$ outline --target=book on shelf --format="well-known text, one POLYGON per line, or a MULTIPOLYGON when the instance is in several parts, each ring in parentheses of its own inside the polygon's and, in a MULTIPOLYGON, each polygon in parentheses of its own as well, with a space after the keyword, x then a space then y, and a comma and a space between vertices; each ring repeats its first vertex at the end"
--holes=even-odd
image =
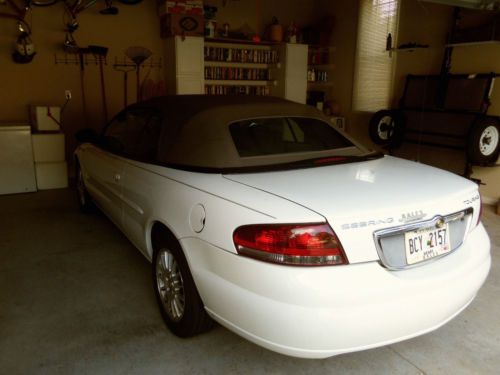
POLYGON ((258 86, 236 85, 205 85, 205 94, 210 95, 258 95, 265 96, 270 95, 270 87, 266 86, 258 86))
POLYGON ((268 69, 249 68, 225 67, 209 66, 204 68, 204 78, 207 80, 253 80, 268 81, 272 80, 271 73, 268 69))
POLYGON ((246 48, 234 48, 220 47, 204 46, 204 57, 206 61, 208 61, 250 63, 260 63, 271 64, 278 63, 278 51, 274 50, 266 50, 246 48))

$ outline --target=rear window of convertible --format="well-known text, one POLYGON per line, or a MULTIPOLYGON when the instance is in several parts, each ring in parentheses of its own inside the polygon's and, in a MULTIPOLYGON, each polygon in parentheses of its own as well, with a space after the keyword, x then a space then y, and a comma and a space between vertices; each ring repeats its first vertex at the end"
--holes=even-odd
POLYGON ((263 118, 247 120, 236 122, 229 125, 229 129, 234 143, 240 157, 246 157, 266 155, 331 150, 353 146, 351 142, 334 129, 329 124, 317 119, 297 117, 280 117, 278 118, 263 118))

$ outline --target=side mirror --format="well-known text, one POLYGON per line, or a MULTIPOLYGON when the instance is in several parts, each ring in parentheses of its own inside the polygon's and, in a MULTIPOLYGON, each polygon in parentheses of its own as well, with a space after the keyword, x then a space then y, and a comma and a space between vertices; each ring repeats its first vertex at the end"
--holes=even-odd
POLYGON ((80 130, 76 132, 75 136, 78 142, 81 143, 93 143, 95 144, 99 142, 99 137, 97 133, 94 129, 89 128, 85 128, 80 130))

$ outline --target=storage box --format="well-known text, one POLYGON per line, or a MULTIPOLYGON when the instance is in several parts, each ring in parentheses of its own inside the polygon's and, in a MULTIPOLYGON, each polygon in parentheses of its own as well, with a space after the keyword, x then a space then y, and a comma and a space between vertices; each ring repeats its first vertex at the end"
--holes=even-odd
POLYGON ((204 14, 203 1, 201 0, 186 0, 185 10, 186 14, 195 15, 202 15, 204 14))
POLYGON ((192 36, 204 36, 204 17, 201 15, 194 15, 172 14, 166 14, 160 18, 161 36, 163 38, 177 35, 192 36))
POLYGON ((167 14, 184 14, 186 10, 186 0, 182 1, 183 0, 179 1, 165 1, 159 2, 158 10, 160 16, 163 16, 167 14))
POLYGON ((68 180, 67 163, 64 161, 60 162, 45 162, 35 163, 35 167, 37 186, 39 190, 54 189, 60 188, 64 188, 68 186, 68 180))
POLYGON ((56 106, 31 106, 30 109, 31 121, 33 128, 37 131, 59 131, 61 130, 59 125, 60 121, 61 108, 56 106))
POLYGON ((35 169, 34 167, 30 124, 10 124, 0 124, 0 194, 22 193, 36 191, 35 169))
POLYGON ((41 133, 39 134, 32 134, 32 139, 34 162, 61 162, 65 160, 65 137, 63 133, 41 133))

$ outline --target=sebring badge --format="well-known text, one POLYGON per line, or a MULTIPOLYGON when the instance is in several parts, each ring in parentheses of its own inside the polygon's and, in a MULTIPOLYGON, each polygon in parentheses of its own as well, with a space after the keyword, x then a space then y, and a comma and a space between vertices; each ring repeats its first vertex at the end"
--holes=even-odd
POLYGON ((401 218, 399 220, 400 223, 407 223, 417 221, 422 219, 428 215, 421 210, 417 210, 408 213, 402 214, 401 218))

